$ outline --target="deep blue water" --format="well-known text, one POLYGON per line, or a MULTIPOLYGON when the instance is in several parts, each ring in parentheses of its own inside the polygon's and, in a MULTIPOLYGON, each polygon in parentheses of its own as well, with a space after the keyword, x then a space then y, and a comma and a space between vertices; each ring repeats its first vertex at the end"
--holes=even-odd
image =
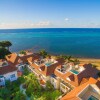
POLYGON ((55 54, 65 54, 74 56, 79 57, 100 58, 100 29, 83 29, 79 28, 75 29, 71 28, 67 29, 63 28, 56 29, 58 28, 50 28, 48 29, 14 29, 4 30, 0 30, 0 41, 5 40, 10 40, 13 44, 12 48, 11 46, 11 51, 18 51, 23 49, 27 49, 34 48, 34 51, 37 51, 41 49, 45 49, 46 50, 50 53, 55 54))

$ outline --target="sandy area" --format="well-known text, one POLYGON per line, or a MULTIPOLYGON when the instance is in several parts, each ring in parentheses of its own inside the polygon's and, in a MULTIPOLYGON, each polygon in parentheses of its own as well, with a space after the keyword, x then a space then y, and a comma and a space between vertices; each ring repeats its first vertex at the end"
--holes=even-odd
POLYGON ((98 66, 96 68, 100 70, 100 59, 87 58, 79 58, 81 64, 82 63, 91 63, 96 66, 98 66))

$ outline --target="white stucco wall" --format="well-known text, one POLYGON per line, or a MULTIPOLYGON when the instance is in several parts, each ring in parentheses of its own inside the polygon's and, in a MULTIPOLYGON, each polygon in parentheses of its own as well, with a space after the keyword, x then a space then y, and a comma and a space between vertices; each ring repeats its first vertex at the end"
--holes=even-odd
POLYGON ((12 71, 14 72, 10 72, 8 73, 3 75, 5 78, 5 80, 9 80, 12 81, 17 80, 18 76, 17 75, 17 71, 12 71), (15 77, 13 78, 11 78, 11 74, 12 75, 15 74, 15 77))

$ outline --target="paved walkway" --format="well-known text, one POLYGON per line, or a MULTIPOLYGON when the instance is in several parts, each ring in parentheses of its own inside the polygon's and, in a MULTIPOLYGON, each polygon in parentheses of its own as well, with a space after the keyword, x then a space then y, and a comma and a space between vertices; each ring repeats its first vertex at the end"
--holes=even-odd
POLYGON ((26 100, 30 100, 30 96, 29 98, 26 94, 26 89, 23 88, 23 84, 21 84, 20 87, 20 91, 24 92, 22 93, 26 95, 26 100))

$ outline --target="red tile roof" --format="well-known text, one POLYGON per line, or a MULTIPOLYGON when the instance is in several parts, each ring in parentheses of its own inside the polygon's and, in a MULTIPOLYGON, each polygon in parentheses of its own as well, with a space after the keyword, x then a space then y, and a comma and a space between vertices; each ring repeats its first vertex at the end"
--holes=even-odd
POLYGON ((80 100, 77 96, 86 86, 92 84, 96 84, 99 88, 100 84, 100 81, 93 78, 90 78, 89 81, 75 88, 73 89, 75 90, 73 90, 67 94, 63 97, 62 98, 61 100, 80 100))
POLYGON ((36 69, 42 74, 46 76, 48 76, 54 73, 54 71, 58 65, 59 66, 61 64, 62 64, 63 60, 62 62, 62 59, 58 59, 57 62, 58 60, 60 61, 56 63, 47 67, 48 66, 43 65, 39 66, 33 63, 35 59, 31 57, 32 58, 28 58, 28 63, 29 61, 30 65, 36 69), (39 69, 40 67, 41 71, 39 69), (59 62, 60 62, 60 63, 59 63, 59 62))
POLYGON ((7 61, 8 61, 15 65, 18 64, 18 60, 20 59, 18 55, 16 53, 12 53, 12 54, 6 56, 7 61))
POLYGON ((19 56, 17 55, 19 54, 13 53, 11 54, 6 56, 7 61, 8 61, 13 64, 16 65, 20 63, 21 62, 26 63, 28 59, 28 58, 33 57, 34 58, 40 56, 37 54, 30 53, 29 55, 19 56))
POLYGON ((72 81, 76 80, 74 78, 74 75, 72 73, 69 77, 70 80, 72 81))
MULTIPOLYGON (((77 75, 74 74, 70 72, 62 73, 58 72, 60 71, 55 70, 54 73, 55 75, 61 78, 66 82, 68 82, 72 85, 76 87, 85 82, 88 81, 89 76, 90 77, 94 77, 94 79, 99 71, 91 66, 90 64, 85 64, 84 66, 85 68, 86 69, 77 75), (69 77, 71 81, 70 81, 65 78, 69 77), (85 79, 84 80, 84 78, 85 78, 85 79)), ((59 68, 61 68, 61 65, 56 68, 56 69, 59 68)))
POLYGON ((17 68, 15 67, 13 67, 9 65, 8 66, 0 67, 0 75, 6 74, 10 72, 17 71, 17 68))

